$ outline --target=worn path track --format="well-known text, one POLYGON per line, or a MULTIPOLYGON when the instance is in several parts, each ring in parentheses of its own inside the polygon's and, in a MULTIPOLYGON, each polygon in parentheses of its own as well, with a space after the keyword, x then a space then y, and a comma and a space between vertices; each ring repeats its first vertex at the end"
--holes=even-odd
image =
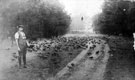
POLYGON ((109 58, 109 53, 110 49, 108 45, 109 44, 104 43, 106 42, 102 40, 103 41, 101 41, 95 40, 101 44, 96 43, 96 44, 91 43, 91 42, 92 41, 88 42, 87 46, 88 44, 88 48, 84 50, 72 61, 64 68, 59 72, 57 73, 55 77, 47 79, 50 80, 103 80, 103 78, 106 67, 107 62, 109 58), (92 45, 96 45, 97 46, 93 49, 89 49, 92 47, 94 46, 92 45), (89 55, 87 54, 92 53, 89 55))

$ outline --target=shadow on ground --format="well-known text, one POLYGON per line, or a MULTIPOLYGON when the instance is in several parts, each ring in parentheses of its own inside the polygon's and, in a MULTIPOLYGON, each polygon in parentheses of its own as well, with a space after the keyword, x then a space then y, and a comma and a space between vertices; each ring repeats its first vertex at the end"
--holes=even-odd
POLYGON ((135 80, 135 51, 133 49, 133 39, 125 38, 116 37, 112 37, 111 39, 110 37, 108 42, 110 46, 111 50, 111 56, 109 60, 109 62, 106 69, 106 73, 104 77, 104 80, 135 80))

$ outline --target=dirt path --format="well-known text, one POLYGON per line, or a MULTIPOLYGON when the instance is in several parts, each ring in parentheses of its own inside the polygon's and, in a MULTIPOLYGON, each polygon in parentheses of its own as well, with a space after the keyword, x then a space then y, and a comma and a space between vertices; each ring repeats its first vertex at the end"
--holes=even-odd
MULTIPOLYGON (((109 49, 107 44, 102 47, 96 47, 94 50, 90 51, 93 55, 87 56, 85 56, 85 54, 87 55, 87 50, 82 51, 82 55, 81 55, 76 59, 75 57, 76 62, 74 62, 78 65, 69 66, 70 69, 65 70, 69 72, 62 71, 65 69, 63 69, 57 74, 61 73, 59 77, 58 80, 135 80, 135 56, 132 45, 133 45, 131 40, 126 40, 116 39, 116 36, 113 41, 112 37, 109 42, 109 47, 111 48, 111 52, 110 52, 112 56, 110 58, 108 52, 109 49), (102 48, 104 53, 104 54, 101 55, 96 57, 93 53, 94 53, 102 48), (90 56, 93 56, 97 59, 90 59, 90 56), (85 57, 82 59, 83 55, 85 57), (109 57, 109 62, 108 60, 109 57)), ((15 46, 11 49, 10 50, 10 46, 5 46, 12 44, 8 41, 5 41, 0 44, 0 80, 46 80, 48 76, 46 68, 45 68, 41 66, 41 60, 36 59, 36 55, 32 53, 28 53, 27 56, 28 67, 27 69, 19 70, 17 64, 17 60, 13 60, 13 53, 17 51, 15 46)), ((57 80, 57 79, 51 78, 47 79, 50 80, 57 80)), ((42 64, 44 65, 47 63, 44 61, 42 61, 43 63, 42 64)), ((75 61, 70 61, 73 62, 75 61)))
POLYGON ((123 38, 119 38, 113 37, 115 38, 111 38, 109 41, 109 43, 111 50, 111 52, 110 52, 112 56, 110 57, 109 62, 107 65, 106 72, 104 80, 135 80, 135 51, 133 49, 133 40, 131 39, 123 38))
MULTIPOLYGON (((17 46, 10 48, 10 46, 3 46, 6 45, 10 45, 10 42, 8 41, 6 41, 1 44, 0 53, 0 80, 44 80, 46 75, 45 74, 40 74, 43 72, 43 69, 37 69, 37 67, 33 67, 37 65, 38 67, 38 62, 34 61, 36 55, 32 53, 27 53, 27 62, 31 61, 28 63, 28 67, 27 69, 19 70, 17 64, 18 66, 17 60, 13 60, 13 53, 17 52, 16 47, 17 46), (33 64, 34 64, 34 66, 30 66, 33 64), (41 70, 42 72, 40 72, 41 70), (40 75, 44 75, 42 76, 40 75), (44 78, 42 77, 44 76, 44 78)), ((82 51, 82 53, 75 58, 71 63, 77 64, 75 68, 74 67, 73 72, 70 77, 69 75, 66 79, 67 80, 88 80, 86 79, 93 80, 102 80, 100 79, 104 77, 103 76, 106 66, 107 63, 106 63, 109 57, 108 51, 108 46, 106 45, 102 46, 104 45, 99 46, 98 44, 97 47, 93 50, 91 51, 94 51, 90 53, 92 53, 91 56, 93 56, 95 59, 92 60, 90 59, 86 56, 89 50, 88 48, 91 46, 94 46, 91 44, 89 44, 87 49, 82 51), (100 50, 103 46, 104 49, 102 49, 104 53, 104 55, 96 56, 94 55, 96 51, 102 51, 100 50), (101 60, 100 58, 101 56, 101 60), (96 59, 97 58, 99 59, 96 59)), ((64 77, 62 76, 66 74, 62 74, 61 77, 64 77)))
MULTIPOLYGON (((8 75, 7 76, 8 72, 12 71, 13 67, 15 67, 14 71, 15 70, 18 70, 18 63, 17 59, 16 59, 12 56, 16 55, 14 54, 17 53, 17 49, 15 45, 13 47, 9 46, 11 45, 10 41, 6 40, 2 42, 0 46, 0 80, 11 80, 13 79, 8 79, 8 76, 10 76, 10 74, 8 75)), ((35 54, 29 53, 27 53, 27 61, 32 60, 30 59, 34 58, 35 54)))
POLYGON ((91 55, 89 56, 86 54, 89 52, 89 48, 93 46, 94 45, 89 44, 89 47, 85 50, 84 50, 72 61, 64 68, 59 72, 58 73, 55 77, 47 79, 50 80, 103 80, 103 78, 106 67, 109 57, 109 53, 108 53, 110 49, 108 45, 109 44, 105 44, 103 43, 101 44, 96 44, 96 48, 95 49, 91 51, 91 55), (94 54, 98 51, 100 52, 98 54, 94 54), (89 57, 93 57, 93 59, 92 59, 89 57))
MULTIPOLYGON (((108 52, 106 52, 102 54, 104 54, 103 60, 102 58, 101 62, 100 60, 93 60, 87 59, 83 62, 80 64, 79 65, 77 68, 78 68, 76 72, 72 73, 74 74, 67 80, 103 80, 104 73, 106 68, 107 61, 109 57, 108 52)), ((96 52, 94 51, 97 51, 101 49, 101 47, 99 47, 95 48, 95 49, 92 53, 92 54, 96 52)), ((107 50, 104 51, 108 51, 109 48, 107 47, 109 46, 105 47, 106 45, 103 47, 107 50)))

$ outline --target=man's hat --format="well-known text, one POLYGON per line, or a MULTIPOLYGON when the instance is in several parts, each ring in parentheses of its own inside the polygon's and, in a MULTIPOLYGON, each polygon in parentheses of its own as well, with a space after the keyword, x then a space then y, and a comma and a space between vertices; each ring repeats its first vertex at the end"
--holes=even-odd
POLYGON ((24 28, 24 26, 22 25, 18 25, 17 28, 24 28))

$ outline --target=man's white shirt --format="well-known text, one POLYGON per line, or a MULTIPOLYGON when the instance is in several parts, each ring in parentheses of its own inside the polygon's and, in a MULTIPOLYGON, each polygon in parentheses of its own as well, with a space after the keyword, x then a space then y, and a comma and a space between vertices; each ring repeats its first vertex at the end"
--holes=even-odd
POLYGON ((20 34, 24 40, 25 38, 26 40, 26 36, 24 32, 16 32, 15 35, 15 39, 19 39, 20 34))

